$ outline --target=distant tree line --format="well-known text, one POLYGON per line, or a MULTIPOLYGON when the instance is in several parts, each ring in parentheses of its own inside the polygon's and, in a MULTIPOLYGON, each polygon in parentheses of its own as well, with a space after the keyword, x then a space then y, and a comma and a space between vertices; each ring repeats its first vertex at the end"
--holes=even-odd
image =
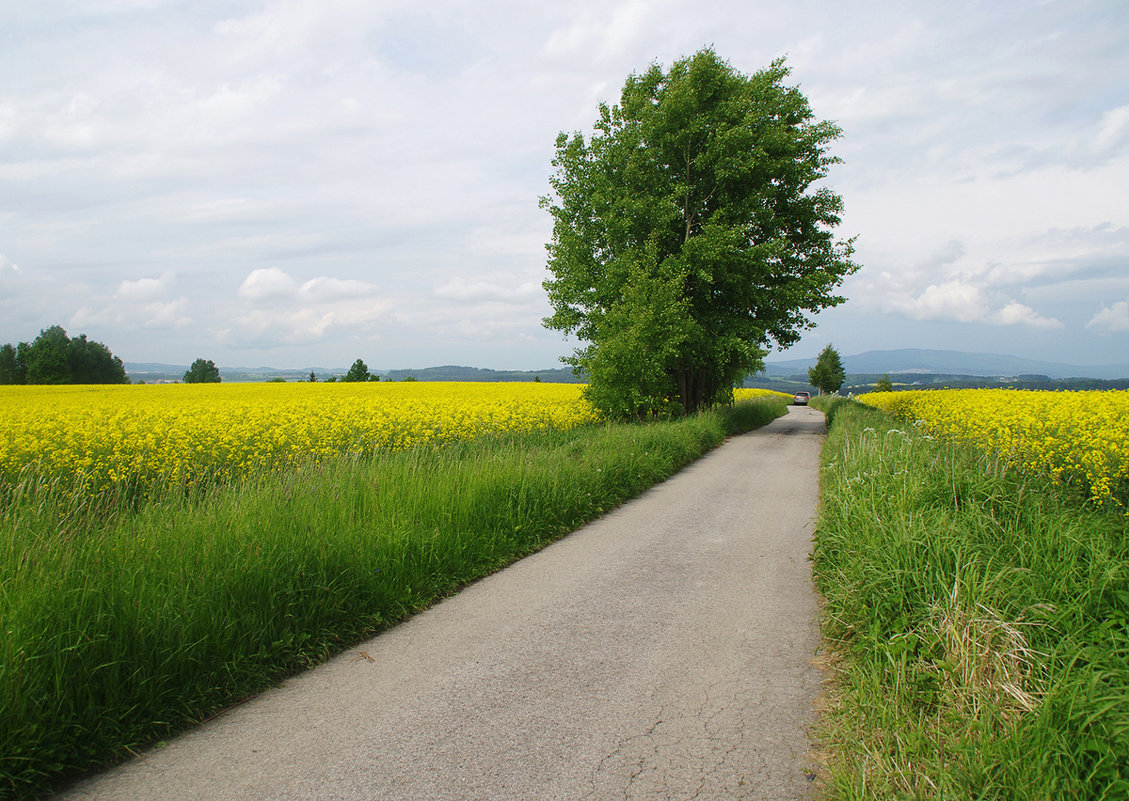
POLYGON ((89 341, 84 334, 72 339, 61 326, 56 325, 43 330, 33 342, 21 342, 17 345, 7 344, 0 346, 0 384, 129 384, 122 361, 101 343, 89 341))

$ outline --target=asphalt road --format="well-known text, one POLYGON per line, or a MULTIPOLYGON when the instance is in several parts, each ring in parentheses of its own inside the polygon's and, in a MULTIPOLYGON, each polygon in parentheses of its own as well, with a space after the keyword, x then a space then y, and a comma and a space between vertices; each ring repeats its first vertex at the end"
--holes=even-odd
POLYGON ((807 733, 821 677, 812 662, 818 643, 816 599, 807 559, 816 504, 823 415, 813 409, 792 407, 787 416, 760 430, 735 438, 671 479, 581 530, 408 621, 145 755, 69 788, 59 799, 258 801, 400 799, 406 801, 598 799, 805 799, 813 794, 807 733))

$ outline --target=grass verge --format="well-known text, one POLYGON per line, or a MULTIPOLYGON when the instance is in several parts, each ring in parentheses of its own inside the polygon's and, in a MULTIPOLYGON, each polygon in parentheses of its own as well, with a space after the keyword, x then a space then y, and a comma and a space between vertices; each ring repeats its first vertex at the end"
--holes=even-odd
POLYGON ((827 760, 826 795, 836 799, 1129 799, 1129 527, 1123 514, 1082 504, 1076 494, 1041 477, 1028 475, 977 449, 939 442, 862 405, 837 400, 829 409, 830 431, 823 456, 821 512, 813 555, 815 578, 825 600, 824 633, 829 646, 833 685, 820 733, 827 760))
POLYGON ((753 401, 695 417, 646 425, 591 426, 560 432, 490 438, 449 446, 331 461, 281 474, 260 474, 236 485, 214 488, 194 497, 168 497, 114 513, 61 502, 46 489, 22 488, 0 511, 0 659, 0 798, 34 798, 69 776, 118 760, 136 748, 184 728, 415 613, 478 578, 530 553, 675 473, 732 434, 762 425, 786 411, 781 399, 753 401))

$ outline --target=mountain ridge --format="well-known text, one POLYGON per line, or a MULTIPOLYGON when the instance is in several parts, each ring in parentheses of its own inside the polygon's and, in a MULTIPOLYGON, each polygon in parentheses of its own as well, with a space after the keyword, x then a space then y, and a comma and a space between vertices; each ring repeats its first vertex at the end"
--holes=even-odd
MULTIPOLYGON (((909 348, 892 350, 873 350, 841 358, 847 374, 920 373, 957 374, 986 377, 1013 377, 1021 375, 1042 375, 1052 379, 1080 378, 1113 379, 1129 377, 1129 364, 1081 365, 1030 359, 1004 354, 909 348)), ((766 361, 764 375, 775 376, 806 374, 807 369, 815 364, 816 357, 777 361, 766 361)))

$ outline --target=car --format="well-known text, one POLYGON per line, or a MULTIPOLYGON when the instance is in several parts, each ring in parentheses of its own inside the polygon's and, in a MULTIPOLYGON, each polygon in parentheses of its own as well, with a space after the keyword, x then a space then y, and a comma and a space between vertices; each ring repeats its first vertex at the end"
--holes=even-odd
POLYGON ((811 397, 809 392, 803 391, 795 393, 793 400, 793 405, 807 405, 811 397))

